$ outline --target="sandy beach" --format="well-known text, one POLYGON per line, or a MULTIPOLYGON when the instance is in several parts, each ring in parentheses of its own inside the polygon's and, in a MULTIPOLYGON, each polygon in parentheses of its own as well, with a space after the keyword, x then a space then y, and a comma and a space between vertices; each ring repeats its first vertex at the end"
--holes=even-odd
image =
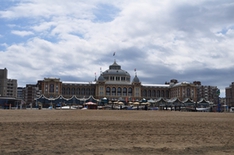
POLYGON ((148 154, 173 154, 177 155, 186 154, 217 155, 229 155, 234 154, 234 140, 233 136, 234 126, 234 113, 216 113, 194 112, 160 111, 102 110, 0 110, 0 135, 1 139, 0 144, 0 154, 9 155, 18 155, 33 154, 37 155, 58 154, 73 155, 77 154, 86 155, 117 155, 124 154, 128 155, 137 154, 143 155, 148 154))

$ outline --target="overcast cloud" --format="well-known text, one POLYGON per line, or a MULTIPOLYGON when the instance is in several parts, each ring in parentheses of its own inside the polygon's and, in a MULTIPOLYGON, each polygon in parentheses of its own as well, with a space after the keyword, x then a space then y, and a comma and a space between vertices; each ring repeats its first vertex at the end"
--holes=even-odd
POLYGON ((221 97, 225 95, 224 91, 234 80, 234 52, 233 48, 234 38, 234 4, 233 0, 225 0, 221 1, 213 0, 202 0, 192 1, 182 0, 178 1, 172 0, 154 1, 156 0, 127 0, 129 1, 119 0, 112 1, 106 0, 42 0, 38 1, 32 0, 2 0, 0 3, 0 68, 8 68, 8 78, 17 79, 19 87, 28 84, 34 84, 45 77, 54 77, 61 78, 62 81, 94 81, 95 72, 99 76, 101 67, 104 72, 114 60, 133 76, 136 67, 138 76, 142 83, 163 84, 171 79, 176 79, 181 82, 186 81, 190 82, 197 81, 201 81, 203 85, 207 85, 218 86, 221 90, 221 97), (112 56, 115 51, 116 55, 112 56))

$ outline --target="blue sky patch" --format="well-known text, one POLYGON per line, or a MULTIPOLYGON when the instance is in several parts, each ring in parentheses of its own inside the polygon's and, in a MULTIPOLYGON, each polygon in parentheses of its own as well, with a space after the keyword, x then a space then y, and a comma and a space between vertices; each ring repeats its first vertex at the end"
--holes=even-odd
POLYGON ((120 11, 119 9, 112 5, 104 4, 99 4, 93 12, 96 18, 95 17, 94 22, 109 22, 113 20, 119 12, 120 11))

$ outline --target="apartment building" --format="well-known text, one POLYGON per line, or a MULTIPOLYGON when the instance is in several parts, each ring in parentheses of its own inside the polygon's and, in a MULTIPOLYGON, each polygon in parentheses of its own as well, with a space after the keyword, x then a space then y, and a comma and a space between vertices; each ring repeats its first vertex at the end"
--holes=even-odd
POLYGON ((233 82, 229 85, 230 86, 225 88, 226 100, 226 105, 228 105, 230 107, 234 107, 234 82, 233 82))
POLYGON ((6 68, 2 69, 0 69, 0 96, 6 97, 10 97, 17 98, 17 80, 15 79, 8 79, 7 74, 8 72, 6 68))

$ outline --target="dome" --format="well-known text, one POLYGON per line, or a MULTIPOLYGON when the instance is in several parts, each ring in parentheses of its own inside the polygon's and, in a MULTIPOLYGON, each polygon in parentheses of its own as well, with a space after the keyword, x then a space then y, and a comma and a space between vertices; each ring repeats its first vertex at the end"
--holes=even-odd
POLYGON ((105 80, 102 74, 98 77, 98 81, 100 82, 104 82, 105 80))
POLYGON ((133 83, 140 83, 140 82, 139 78, 135 75, 134 80, 133 78, 133 83))
POLYGON ((121 69, 121 66, 116 63, 116 62, 115 60, 113 64, 109 66, 109 69, 104 72, 103 71, 103 76, 108 75, 116 75, 129 76, 130 78, 130 74, 126 71, 121 69))
POLYGON ((109 70, 111 69, 107 70, 104 72, 103 71, 103 76, 108 75, 118 75, 121 76, 119 75, 124 76, 130 76, 130 75, 127 71, 121 70, 109 70))
POLYGON ((102 73, 103 77, 106 81, 108 83, 114 83, 118 84, 125 83, 123 84, 130 83, 130 74, 126 71, 121 69, 121 66, 116 63, 116 62, 115 60, 113 64, 109 66, 109 69, 103 72, 102 73))

